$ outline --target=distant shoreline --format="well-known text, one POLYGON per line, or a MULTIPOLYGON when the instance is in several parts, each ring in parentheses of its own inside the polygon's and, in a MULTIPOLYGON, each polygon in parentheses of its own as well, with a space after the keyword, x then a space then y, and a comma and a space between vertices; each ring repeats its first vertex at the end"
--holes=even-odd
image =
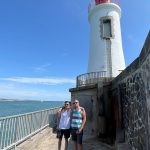
MULTIPOLYGON (((26 101, 33 102, 31 101, 38 102, 55 102, 57 101, 53 101, 49 100, 51 101, 45 100, 30 100, 16 99, 10 99, 0 98, 0 102, 21 102, 26 101)), ((59 101, 58 100, 58 102, 59 102, 59 101)), ((61 102, 61 101, 60 100, 60 102, 61 102)), ((63 102, 63 101, 62 100, 62 102, 63 102)))
POLYGON ((19 100, 13 99, 0 99, 0 102, 9 101, 17 101, 19 100))

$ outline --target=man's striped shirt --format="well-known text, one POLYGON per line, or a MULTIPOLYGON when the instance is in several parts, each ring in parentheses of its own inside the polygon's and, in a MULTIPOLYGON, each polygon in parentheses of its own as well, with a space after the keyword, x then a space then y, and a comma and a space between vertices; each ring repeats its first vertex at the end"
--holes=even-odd
POLYGON ((83 118, 82 117, 82 111, 83 111, 81 107, 79 110, 74 109, 72 113, 72 119, 71 124, 71 128, 78 129, 81 127, 83 118))

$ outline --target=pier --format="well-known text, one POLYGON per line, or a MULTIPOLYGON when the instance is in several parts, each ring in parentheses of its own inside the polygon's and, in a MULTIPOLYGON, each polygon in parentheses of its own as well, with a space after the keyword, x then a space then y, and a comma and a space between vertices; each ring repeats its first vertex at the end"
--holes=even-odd
MULTIPOLYGON (((54 134, 51 128, 47 127, 47 128, 43 130, 34 136, 30 138, 21 144, 16 147, 16 150, 58 150, 57 146, 58 140, 56 137, 56 136, 55 132, 54 134)), ((87 127, 84 132, 83 142, 84 150, 114 150, 114 147, 108 145, 101 142, 95 137, 89 134, 88 129, 87 127)), ((72 150, 74 149, 73 144, 71 138, 69 140, 69 145, 68 150, 72 150)), ((64 149, 64 138, 62 141, 62 150, 64 149)), ((88 125, 87 126, 88 128, 88 125)))
MULTIPOLYGON (((56 113, 59 108, 52 108, 54 109, 45 110, 29 113, 13 116, 8 117, 0 118, 0 150, 58 150, 57 146, 58 140, 56 137, 56 133, 54 128, 56 127, 56 113)), ((83 140, 84 150, 114 150, 114 147, 103 143, 96 137, 91 133, 91 129, 89 131, 90 125, 87 121, 84 131, 84 135, 83 140)), ((69 140, 69 146, 68 150, 73 150, 73 144, 71 138, 69 140)), ((64 141, 62 141, 62 150, 64 147, 64 141)))

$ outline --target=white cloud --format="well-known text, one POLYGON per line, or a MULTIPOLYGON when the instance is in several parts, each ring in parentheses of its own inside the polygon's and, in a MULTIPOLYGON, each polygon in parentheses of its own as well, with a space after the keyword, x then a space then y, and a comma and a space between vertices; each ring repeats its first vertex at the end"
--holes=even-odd
POLYGON ((50 63, 46 64, 45 64, 38 67, 35 67, 34 70, 40 72, 47 71, 52 64, 48 64, 50 63))
POLYGON ((0 98, 18 99, 29 100, 49 100, 56 101, 54 100, 58 101, 63 100, 63 101, 67 99, 70 99, 70 94, 66 88, 66 90, 57 92, 58 91, 52 91, 40 89, 24 89, 20 87, 15 86, 15 85, 13 86, 8 84, 2 85, 1 83, 0 88, 0 98))
POLYGON ((68 90, 75 84, 75 80, 74 79, 64 78, 37 78, 19 77, 11 77, 7 78, 0 78, 0 98, 18 99, 31 100, 47 100, 58 101, 62 100, 62 101, 71 99, 70 98, 70 93, 68 90))
POLYGON ((71 84, 75 84, 75 80, 74 79, 64 78, 37 78, 19 77, 10 77, 8 78, 0 78, 0 98, 20 99, 31 100, 51 100, 56 101, 70 99, 70 94, 68 90, 70 88, 74 85, 71 84), (53 85, 55 85, 55 88, 53 88, 53 85), (63 90, 62 88, 63 86, 63 90))
POLYGON ((44 84, 49 85, 64 84, 75 84, 75 80, 74 79, 64 78, 36 78, 20 77, 12 77, 8 78, 0 78, 0 80, 7 81, 17 82, 19 83, 34 84, 44 84))

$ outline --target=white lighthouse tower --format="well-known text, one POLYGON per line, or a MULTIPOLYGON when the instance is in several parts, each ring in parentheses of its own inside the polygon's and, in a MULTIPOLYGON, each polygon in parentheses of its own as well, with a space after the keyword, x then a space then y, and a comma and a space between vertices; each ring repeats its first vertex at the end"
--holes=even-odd
POLYGON ((105 77, 116 77, 121 71, 125 69, 125 64, 122 45, 121 30, 120 25, 121 9, 117 3, 115 3, 110 0, 95 0, 94 3, 90 4, 88 17, 90 25, 90 41, 89 56, 88 69, 88 73, 95 72, 101 72, 105 73, 105 77))

